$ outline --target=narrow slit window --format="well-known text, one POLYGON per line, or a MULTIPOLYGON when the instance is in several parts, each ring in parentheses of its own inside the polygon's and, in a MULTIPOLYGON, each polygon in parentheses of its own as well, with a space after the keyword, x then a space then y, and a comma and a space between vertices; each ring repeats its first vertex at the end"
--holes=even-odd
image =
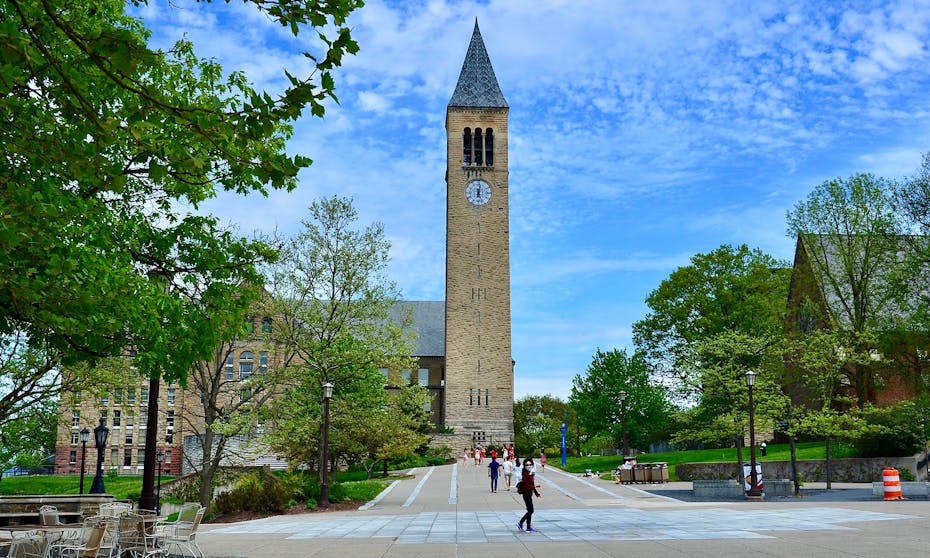
POLYGON ((474 154, 475 165, 481 166, 483 158, 482 156, 483 152, 482 132, 480 128, 476 128, 474 134, 474 149, 473 156, 474 154))
POLYGON ((472 160, 472 147, 473 143, 472 136, 470 128, 465 128, 463 135, 463 165, 470 165, 472 160))
POLYGON ((484 142, 485 152, 485 164, 488 166, 493 166, 493 130, 489 128, 485 130, 484 142))

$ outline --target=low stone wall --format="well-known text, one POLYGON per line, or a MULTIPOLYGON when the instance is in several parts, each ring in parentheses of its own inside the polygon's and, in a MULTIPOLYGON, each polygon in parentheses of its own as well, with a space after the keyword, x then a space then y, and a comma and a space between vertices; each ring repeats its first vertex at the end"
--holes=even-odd
MULTIPOLYGON (((921 456, 912 456, 908 457, 884 458, 848 458, 831 460, 831 482, 873 482, 882 480, 882 469, 893 467, 899 470, 906 469, 915 474, 917 470, 917 463, 921 456)), ((712 463, 681 463, 676 466, 676 472, 680 480, 709 479, 713 480, 736 479, 740 478, 742 471, 735 462, 714 462, 712 463)), ((802 481, 809 482, 825 482, 825 460, 798 460, 797 465, 802 481)), ((778 479, 792 479, 790 461, 770 461, 761 461, 764 477, 778 479)))
POLYGON ((79 522, 84 517, 96 514, 101 504, 114 501, 114 496, 107 494, 94 494, 92 495, 22 495, 0 496, 0 525, 35 524, 39 523, 39 508, 46 505, 54 506, 60 514, 59 519, 65 522, 79 522))
MULTIPOLYGON (((745 498, 744 486, 739 481, 731 479, 718 480, 698 479, 692 482, 694 494, 697 498, 712 499, 724 499, 745 498)), ((764 483, 764 495, 770 497, 793 496, 793 483, 787 479, 776 479, 772 480, 766 479, 764 483)))
MULTIPOLYGON (((930 496, 930 490, 928 490, 928 483, 924 482, 907 481, 905 482, 900 482, 900 487, 902 492, 902 496, 907 497, 921 497, 925 498, 930 496)), ((884 481, 872 482, 873 495, 880 497, 884 497, 884 481)))

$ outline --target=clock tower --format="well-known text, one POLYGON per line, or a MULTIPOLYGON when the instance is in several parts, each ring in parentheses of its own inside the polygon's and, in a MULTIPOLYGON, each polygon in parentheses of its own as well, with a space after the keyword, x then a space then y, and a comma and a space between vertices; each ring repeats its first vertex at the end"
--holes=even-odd
POLYGON ((460 444, 501 445, 513 442, 513 362, 511 348, 510 276, 509 255, 508 120, 509 107, 498 84, 476 21, 473 33, 455 90, 447 108, 446 122, 447 140, 447 220, 445 334, 445 425, 454 429, 456 441, 460 444))

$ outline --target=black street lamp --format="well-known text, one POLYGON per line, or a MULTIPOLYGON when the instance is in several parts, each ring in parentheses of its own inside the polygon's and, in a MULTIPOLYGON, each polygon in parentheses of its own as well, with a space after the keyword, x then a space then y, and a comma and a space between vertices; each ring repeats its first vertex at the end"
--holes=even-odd
POLYGON ((328 452, 329 430, 329 402, 333 395, 333 383, 327 382, 322 386, 323 392, 323 415, 324 421, 322 437, 322 478, 321 482, 320 507, 329 507, 328 484, 328 452))
POLYGON ((89 439, 90 433, 89 429, 85 427, 79 432, 79 438, 82 445, 82 453, 81 466, 80 479, 79 494, 83 495, 84 491, 85 462, 86 464, 86 445, 89 439))
POLYGON ((756 374, 750 369, 745 375, 746 382, 748 389, 749 416, 750 454, 750 488, 747 494, 748 499, 761 499, 762 495, 758 486, 756 452, 754 429, 754 413, 753 390, 756 374))
POLYGON ((97 467, 96 474, 89 492, 91 494, 106 494, 103 478, 103 466, 104 452, 109 434, 109 430, 105 425, 105 418, 101 416, 99 425, 93 430, 97 454, 97 467))
POLYGON ((625 458, 629 452, 625 416, 625 401, 627 397, 627 393, 622 390, 619 393, 619 397, 621 404, 622 449, 622 454, 625 458))
POLYGON ((156 516, 160 515, 160 506, 161 502, 160 497, 160 485, 162 469, 162 464, 164 460, 164 454, 162 451, 158 451, 156 455, 156 459, 158 466, 157 489, 156 512, 156 516))

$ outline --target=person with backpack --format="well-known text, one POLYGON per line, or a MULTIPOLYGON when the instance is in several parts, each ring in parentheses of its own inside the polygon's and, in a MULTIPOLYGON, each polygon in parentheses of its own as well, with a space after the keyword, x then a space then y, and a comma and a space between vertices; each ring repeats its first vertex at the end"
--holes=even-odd
POLYGON ((524 522, 526 526, 525 532, 538 532, 531 525, 532 516, 534 509, 532 498, 535 493, 535 497, 541 497, 538 487, 535 482, 535 472, 532 459, 526 459, 523 464, 521 481, 517 482, 517 492, 522 495, 526 508, 526 512, 517 524, 518 528, 522 531, 524 530, 524 522))

